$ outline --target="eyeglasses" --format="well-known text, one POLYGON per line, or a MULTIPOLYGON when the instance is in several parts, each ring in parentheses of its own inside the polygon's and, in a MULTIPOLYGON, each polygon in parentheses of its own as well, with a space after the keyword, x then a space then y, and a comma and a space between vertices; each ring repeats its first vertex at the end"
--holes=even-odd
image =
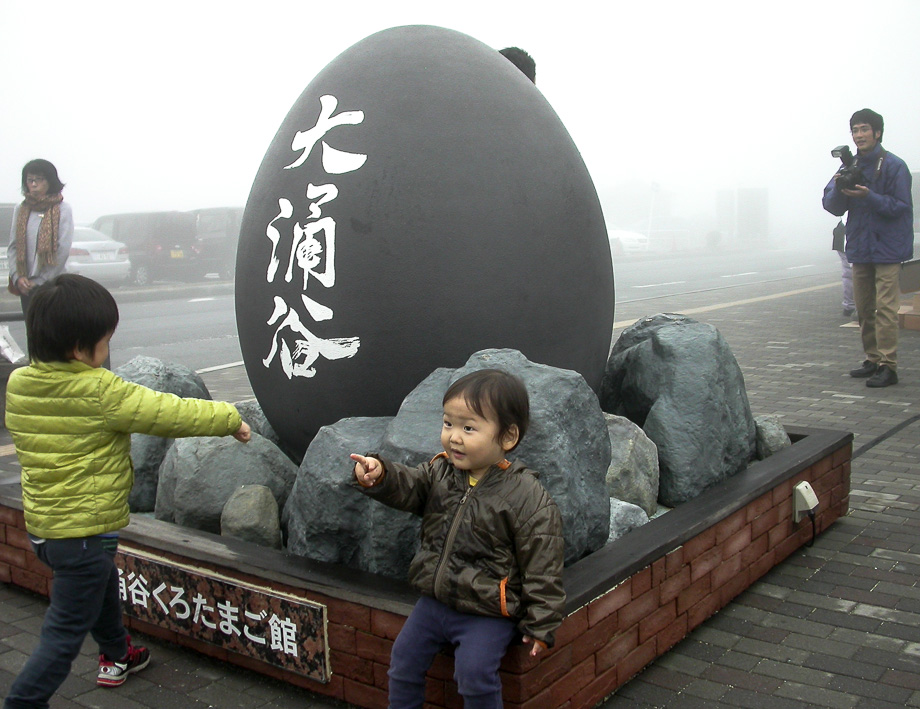
POLYGON ((26 184, 39 184, 43 182, 47 182, 47 178, 43 176, 27 176, 26 180, 26 184))

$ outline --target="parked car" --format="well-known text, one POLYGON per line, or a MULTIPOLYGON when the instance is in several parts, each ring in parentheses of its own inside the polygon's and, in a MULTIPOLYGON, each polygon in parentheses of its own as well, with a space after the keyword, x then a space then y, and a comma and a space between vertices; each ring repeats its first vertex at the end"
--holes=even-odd
POLYGON ((195 248, 199 262, 199 271, 202 276, 215 272, 221 278, 232 279, 235 271, 237 247, 244 208, 221 207, 192 210, 196 221, 196 235, 195 248))
POLYGON ((205 208, 186 212, 174 211, 113 214, 100 217, 93 224, 94 228, 127 245, 132 268, 132 278, 138 285, 146 285, 155 280, 191 280, 202 279, 210 272, 224 278, 232 278, 235 268, 236 253, 243 208, 205 208))
POLYGON ((632 226, 635 231, 647 235, 649 244, 648 248, 653 251, 676 251, 699 247, 703 244, 690 222, 680 217, 662 216, 655 216, 640 221, 632 226))
POLYGON ((648 238, 643 234, 634 231, 614 229, 608 232, 608 237, 610 244, 611 252, 615 257, 627 254, 639 253, 648 251, 648 238))
POLYGON ((83 275, 107 286, 120 286, 128 280, 131 274, 131 264, 128 254, 128 249, 125 244, 114 240, 105 234, 92 228, 79 226, 74 228, 74 235, 68 259, 65 265, 65 272, 83 275))
POLYGON ((197 263, 197 253, 195 249, 195 214, 176 211, 126 213, 101 216, 93 223, 93 228, 126 245, 131 264, 131 278, 137 285, 148 285, 155 279, 186 280, 198 277, 200 269, 197 263))
POLYGON ((0 281, 5 289, 8 278, 7 248, 12 227, 12 223, 13 213, 16 205, 13 203, 0 203, 0 281))

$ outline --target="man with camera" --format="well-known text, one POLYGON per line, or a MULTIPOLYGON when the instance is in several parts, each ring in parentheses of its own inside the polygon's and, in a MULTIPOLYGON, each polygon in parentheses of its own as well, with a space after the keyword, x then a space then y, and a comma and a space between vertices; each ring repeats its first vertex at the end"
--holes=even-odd
POLYGON ((851 134, 858 153, 854 158, 846 145, 831 152, 842 160, 843 166, 833 177, 824 190, 823 203, 825 210, 839 217, 847 212, 845 253, 853 271, 854 296, 866 359, 861 366, 850 371, 851 377, 866 378, 868 387, 886 387, 897 383, 897 355, 899 295, 899 278, 901 263, 911 259, 913 254, 913 215, 910 172, 904 161, 884 149, 881 144, 884 127, 882 116, 866 107, 854 113, 850 120, 851 134))

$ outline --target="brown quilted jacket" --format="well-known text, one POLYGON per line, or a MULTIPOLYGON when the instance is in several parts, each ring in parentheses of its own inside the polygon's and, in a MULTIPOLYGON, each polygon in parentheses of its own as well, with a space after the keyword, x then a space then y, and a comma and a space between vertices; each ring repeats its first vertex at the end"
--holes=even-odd
POLYGON ((433 597, 461 612, 517 619, 519 631, 552 647, 556 630, 563 618, 565 595, 562 583, 563 551, 562 521, 556 504, 538 481, 538 474, 517 462, 491 468, 474 488, 469 485, 467 472, 454 468, 443 453, 430 462, 413 468, 374 456, 384 464, 385 472, 373 487, 363 487, 362 491, 387 505, 422 516, 420 548, 410 564, 409 581, 420 593, 433 597))

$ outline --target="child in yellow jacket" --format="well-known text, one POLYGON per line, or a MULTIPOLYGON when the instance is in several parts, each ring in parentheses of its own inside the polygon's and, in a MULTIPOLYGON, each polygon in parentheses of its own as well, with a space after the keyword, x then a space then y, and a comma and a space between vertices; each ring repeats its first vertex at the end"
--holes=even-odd
POLYGON ((54 582, 38 645, 10 689, 3 708, 43 707, 66 678, 88 632, 100 646, 98 686, 116 687, 149 663, 149 650, 132 645, 123 625, 115 558, 119 530, 130 522, 128 499, 134 476, 129 452, 132 432, 168 437, 232 435, 243 443, 250 439, 250 428, 230 403, 176 397, 125 381, 102 366, 108 357, 110 339, 118 323, 118 309, 112 294, 93 280, 74 274, 62 274, 36 289, 25 317, 30 364, 11 373, 7 387, 6 420, 22 469, 21 483, 26 527, 36 556, 53 570, 54 582))

